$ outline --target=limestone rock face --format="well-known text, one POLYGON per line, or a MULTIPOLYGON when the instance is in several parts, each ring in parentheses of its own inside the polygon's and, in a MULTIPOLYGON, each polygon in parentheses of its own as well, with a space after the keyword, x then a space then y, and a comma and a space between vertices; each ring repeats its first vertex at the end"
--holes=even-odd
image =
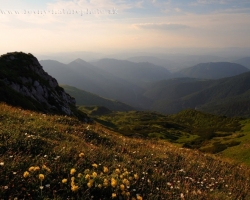
POLYGON ((4 99, 4 95, 12 97, 12 89, 20 95, 20 105, 18 99, 11 99, 10 102, 15 102, 17 105, 22 106, 21 99, 22 102, 26 100, 35 107, 39 108, 39 110, 47 112, 53 111, 54 112, 61 113, 69 115, 73 114, 72 108, 74 108, 76 103, 75 99, 65 92, 63 88, 59 87, 57 80, 44 71, 42 66, 40 65, 38 61, 33 55, 20 52, 15 52, 2 55, 0 58, 0 86, 10 88, 10 90, 6 90, 0 95, 3 95, 0 101, 8 101, 7 97, 4 99))

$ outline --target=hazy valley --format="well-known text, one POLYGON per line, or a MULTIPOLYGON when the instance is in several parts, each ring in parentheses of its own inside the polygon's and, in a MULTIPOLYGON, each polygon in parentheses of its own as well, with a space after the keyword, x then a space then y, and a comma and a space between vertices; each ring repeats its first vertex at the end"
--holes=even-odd
MULTIPOLYGON (((101 59, 97 61, 89 63, 80 59, 78 59, 68 64, 64 64, 51 60, 44 60, 40 61, 45 70, 54 76, 60 83, 72 86, 88 92, 96 94, 102 97, 122 102, 140 110, 158 111, 164 114, 172 114, 188 108, 219 114, 234 116, 248 116, 248 110, 242 107, 241 105, 248 107, 248 83, 249 69, 242 65, 229 62, 216 62, 202 63, 173 72, 170 72, 166 67, 153 64, 146 62, 134 62, 126 60, 108 59, 101 59)), ((135 61, 151 58, 150 57, 135 57, 135 61)), ((153 61, 163 61, 154 57, 153 61)))

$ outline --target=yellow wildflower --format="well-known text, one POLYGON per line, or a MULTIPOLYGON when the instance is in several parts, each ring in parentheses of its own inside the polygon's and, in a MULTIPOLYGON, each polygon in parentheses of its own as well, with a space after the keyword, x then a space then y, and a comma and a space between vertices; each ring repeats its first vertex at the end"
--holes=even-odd
POLYGON ((43 174, 39 174, 39 178, 41 181, 44 180, 44 175, 43 174))
POLYGON ((108 178, 107 180, 105 177, 104 182, 108 182, 108 178))
POLYGON ((89 180, 89 183, 88 181, 87 185, 90 189, 93 185, 93 181, 89 180))
POLYGON ((114 171, 118 174, 120 174, 120 170, 118 168, 114 171))
POLYGON ((139 178, 138 174, 134 174, 134 177, 137 181, 139 178))
POLYGON ((29 172, 27 171, 25 171, 23 175, 24 178, 27 178, 29 176, 29 172))
POLYGON ((44 166, 43 164, 42 169, 44 169, 49 172, 51 172, 51 171, 45 164, 44 166))
POLYGON ((77 177, 79 178, 83 176, 83 174, 82 173, 78 173, 77 177))
POLYGON ((75 167, 74 169, 73 167, 70 171, 70 174, 73 175, 74 175, 74 174, 76 171, 75 167))
POLYGON ((137 195, 137 200, 143 200, 143 198, 139 195, 137 195))
POLYGON ((96 168, 99 166, 95 163, 91 165, 95 168, 96 168))
POLYGON ((75 192, 79 189, 79 186, 75 185, 72 185, 71 188, 72 191, 75 192))
POLYGON ((123 184, 122 185, 121 183, 120 188, 122 191, 125 189, 125 185, 123 184))
POLYGON ((81 152, 79 155, 80 158, 84 157, 84 153, 81 152))
POLYGON ((39 168, 41 167, 37 166, 35 168, 34 166, 34 171, 37 171, 41 169, 39 168))
POLYGON ((108 187, 109 183, 110 182, 106 179, 104 179, 103 185, 104 187, 108 187))
POLYGON ((92 175, 94 179, 95 178, 97 177, 97 173, 95 172, 94 171, 92 175))
POLYGON ((62 183, 65 183, 63 184, 67 183, 67 179, 62 179, 62 183))
POLYGON ((85 177, 86 180, 90 179, 90 175, 88 173, 85 177))
POLYGON ((116 187, 117 183, 117 182, 113 177, 111 180, 111 185, 112 187, 116 187))
POLYGON ((112 198, 116 198, 117 194, 116 196, 116 193, 112 193, 112 198))
POLYGON ((126 170, 123 174, 124 176, 128 176, 129 172, 127 171, 126 170))
POLYGON ((102 188, 102 184, 98 184, 98 188, 102 189, 100 188, 102 188))
POLYGON ((34 170, 35 168, 36 167, 32 166, 27 170, 31 172, 36 170, 34 170))
POLYGON ((122 183, 123 181, 123 185, 124 183, 127 187, 130 183, 128 179, 123 179, 122 183))
POLYGON ((104 166, 103 168, 103 172, 105 173, 109 173, 107 172, 109 171, 107 167, 104 166))

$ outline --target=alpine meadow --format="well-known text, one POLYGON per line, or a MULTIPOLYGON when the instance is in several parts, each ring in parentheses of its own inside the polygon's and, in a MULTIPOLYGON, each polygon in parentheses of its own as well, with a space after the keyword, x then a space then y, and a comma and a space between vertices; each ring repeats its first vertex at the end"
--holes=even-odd
POLYGON ((250 5, 249 0, 117 0, 9 0, 0 2, 0 200, 250 200, 250 5))

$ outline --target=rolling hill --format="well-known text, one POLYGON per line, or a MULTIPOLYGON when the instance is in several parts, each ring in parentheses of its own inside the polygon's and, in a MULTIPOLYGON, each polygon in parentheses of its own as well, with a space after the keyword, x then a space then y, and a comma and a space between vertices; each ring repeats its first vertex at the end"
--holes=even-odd
POLYGON ((249 70, 250 68, 250 57, 246 57, 239 59, 234 61, 234 62, 242 65, 248 68, 249 70))
POLYGON ((148 62, 158 66, 161 66, 169 70, 170 71, 177 70, 175 69, 179 67, 179 64, 178 64, 173 61, 167 59, 163 59, 153 56, 137 56, 133 57, 130 57, 125 60, 127 60, 133 62, 139 63, 143 63, 148 62))
POLYGON ((213 81, 191 78, 173 78, 175 79, 164 80, 151 84, 147 89, 147 91, 143 94, 148 98, 156 101, 160 99, 170 99, 168 100, 181 98, 192 93, 199 91, 215 83, 213 81))
POLYGON ((61 85, 62 88, 69 94, 76 99, 76 104, 82 106, 103 106, 109 109, 109 110, 118 111, 128 111, 135 110, 135 109, 128 105, 124 104, 124 103, 113 100, 103 98, 99 96, 71 86, 65 85, 61 85))
POLYGON ((239 64, 232 63, 226 62, 211 62, 209 63, 201 63, 192 67, 186 68, 181 70, 174 75, 178 76, 187 77, 205 79, 219 79, 221 78, 235 76, 242 73, 248 72, 250 70, 245 67, 239 64))
POLYGON ((191 108, 201 110, 208 112, 227 115, 234 116, 249 116, 249 103, 250 98, 249 94, 250 88, 250 73, 248 72, 236 76, 217 80, 199 80, 184 78, 179 78, 158 83, 153 85, 153 87, 148 91, 144 94, 149 98, 154 98, 156 94, 162 98, 155 99, 153 103, 151 109, 160 112, 168 114, 178 112, 184 109, 191 108))
POLYGON ((94 62, 91 63, 96 66, 100 69, 104 70, 115 76, 128 81, 137 85, 142 86, 143 84, 144 83, 161 80, 170 78, 171 74, 166 68, 152 64, 148 62, 143 62, 139 63, 131 62, 126 60, 106 59, 101 59, 101 60, 94 62))

